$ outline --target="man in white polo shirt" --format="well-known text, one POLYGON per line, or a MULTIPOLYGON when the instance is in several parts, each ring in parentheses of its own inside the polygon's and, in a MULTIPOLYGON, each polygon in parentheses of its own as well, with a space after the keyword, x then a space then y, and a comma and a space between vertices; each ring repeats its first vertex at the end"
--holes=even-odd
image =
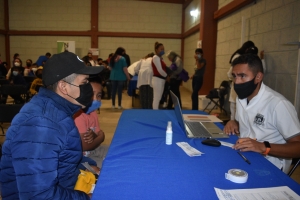
POLYGON ((286 173, 290 170, 291 158, 296 158, 300 157, 300 126, 296 111, 294 107, 285 97, 263 84, 262 80, 264 75, 262 63, 258 56, 249 54, 245 54, 235 59, 232 64, 233 68, 232 73, 234 84, 234 88, 238 96, 236 102, 236 114, 235 119, 228 122, 223 131, 228 134, 235 134, 240 133, 240 138, 234 146, 233 148, 242 151, 254 151, 262 154, 271 162, 280 169, 286 173))

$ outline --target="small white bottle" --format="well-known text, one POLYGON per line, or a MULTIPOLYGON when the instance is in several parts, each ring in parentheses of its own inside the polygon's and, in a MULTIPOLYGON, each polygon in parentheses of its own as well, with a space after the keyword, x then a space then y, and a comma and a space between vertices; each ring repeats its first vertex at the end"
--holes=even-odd
POLYGON ((168 121, 168 124, 166 132, 166 143, 167 145, 171 145, 172 143, 173 132, 172 131, 172 125, 171 121, 168 121))

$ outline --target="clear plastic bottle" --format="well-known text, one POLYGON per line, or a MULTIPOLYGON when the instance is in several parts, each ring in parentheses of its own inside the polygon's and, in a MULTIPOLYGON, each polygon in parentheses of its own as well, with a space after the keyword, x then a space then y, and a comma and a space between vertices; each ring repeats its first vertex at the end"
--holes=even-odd
POLYGON ((168 121, 168 124, 166 132, 166 143, 167 145, 171 145, 172 143, 173 132, 172 131, 172 125, 171 121, 168 121))

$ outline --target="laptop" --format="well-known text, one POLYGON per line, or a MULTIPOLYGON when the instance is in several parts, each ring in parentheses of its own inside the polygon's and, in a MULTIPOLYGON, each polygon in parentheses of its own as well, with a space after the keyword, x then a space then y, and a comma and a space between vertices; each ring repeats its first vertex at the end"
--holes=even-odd
POLYGON ((171 96, 174 106, 175 114, 179 124, 182 129, 186 134, 188 138, 228 138, 229 136, 222 131, 215 123, 211 122, 188 121, 185 121, 183 117, 181 109, 178 98, 177 97, 171 90, 170 92, 171 96))

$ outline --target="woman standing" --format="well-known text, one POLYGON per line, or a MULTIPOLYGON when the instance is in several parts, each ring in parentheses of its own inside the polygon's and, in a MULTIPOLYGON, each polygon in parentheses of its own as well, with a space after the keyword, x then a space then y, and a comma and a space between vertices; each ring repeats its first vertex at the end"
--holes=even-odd
MULTIPOLYGON (((170 89, 178 98, 180 103, 180 107, 182 107, 180 93, 179 88, 181 84, 182 80, 179 75, 182 72, 183 68, 183 63, 181 58, 178 54, 173 51, 170 51, 167 56, 168 58, 172 63, 172 64, 170 67, 171 71, 170 78, 169 86, 170 84, 170 89)), ((168 104, 167 108, 169 109, 172 109, 173 104, 172 99, 169 95, 168 104)))
POLYGON ((119 47, 114 54, 110 60, 110 65, 111 69, 110 78, 112 85, 112 108, 115 109, 115 99, 117 91, 118 93, 118 109, 122 109, 121 103, 122 99, 122 91, 124 83, 126 80, 130 80, 130 77, 127 68, 126 60, 125 59, 122 55, 125 53, 125 49, 121 47, 119 47))
POLYGON ((192 110, 198 110, 198 101, 199 101, 198 97, 198 93, 202 86, 203 82, 203 77, 205 72, 206 66, 206 61, 203 57, 203 51, 201 48, 197 48, 195 51, 195 53, 194 57, 196 60, 196 67, 194 75, 190 78, 192 78, 192 88, 193 90, 191 98, 192 98, 192 110))
POLYGON ((139 88, 140 102, 143 109, 152 109, 153 96, 153 92, 152 83, 151 85, 153 75, 152 66, 152 58, 154 55, 154 53, 151 53, 144 57, 146 58, 140 60, 135 67, 134 70, 135 73, 138 74, 137 87, 139 88))
POLYGON ((159 106, 159 102, 162 96, 162 95, 164 88, 165 80, 167 75, 166 70, 166 65, 162 59, 162 55, 164 55, 164 47, 162 43, 156 42, 155 45, 155 54, 157 54, 153 56, 152 63, 153 77, 152 77, 153 97, 153 101, 152 106, 154 110, 157 110, 159 106))

